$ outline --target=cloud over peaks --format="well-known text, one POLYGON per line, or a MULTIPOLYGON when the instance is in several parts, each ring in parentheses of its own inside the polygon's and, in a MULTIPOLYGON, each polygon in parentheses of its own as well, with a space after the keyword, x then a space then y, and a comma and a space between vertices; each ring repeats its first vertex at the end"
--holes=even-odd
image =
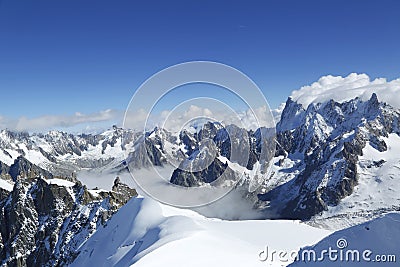
POLYGON ((321 77, 318 81, 306 86, 302 86, 299 90, 292 91, 291 98, 306 107, 311 103, 324 102, 328 100, 333 99, 338 102, 343 102, 354 98, 359 97, 365 100, 369 99, 373 93, 376 93, 380 101, 385 102, 397 108, 400 108, 400 78, 389 82, 384 78, 378 78, 372 81, 367 74, 362 74, 352 73, 345 77, 328 75, 321 77))
POLYGON ((44 131, 52 129, 66 128, 70 128, 78 125, 99 123, 100 122, 108 122, 110 125, 112 121, 116 120, 120 120, 121 112, 114 110, 109 109, 97 112, 89 114, 84 114, 77 112, 72 115, 46 115, 33 118, 30 118, 23 116, 19 118, 15 119, 8 118, 0 116, 0 127, 20 131, 44 131))

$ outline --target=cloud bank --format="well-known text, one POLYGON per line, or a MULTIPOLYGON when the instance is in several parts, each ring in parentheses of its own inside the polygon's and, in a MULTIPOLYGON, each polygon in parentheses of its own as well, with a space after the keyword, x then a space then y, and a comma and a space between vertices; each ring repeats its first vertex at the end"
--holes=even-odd
POLYGON ((263 126, 270 127, 274 127, 273 115, 266 106, 245 110, 247 111, 219 110, 220 109, 214 110, 212 108, 199 105, 191 105, 178 112, 175 111, 165 110, 159 113, 152 114, 148 117, 145 111, 141 109, 134 111, 130 111, 126 114, 124 127, 126 128, 138 130, 143 130, 145 125, 146 130, 150 130, 156 127, 164 128, 172 132, 178 132, 187 126, 191 126, 191 122, 195 122, 196 118, 200 121, 218 121, 224 125, 235 124, 241 127, 254 130, 263 126))
POLYGON ((304 86, 299 89, 292 92, 291 98, 306 107, 311 103, 324 102, 328 100, 333 99, 338 102, 343 102, 358 97, 364 100, 369 99, 373 92, 377 94, 379 100, 387 103, 396 108, 400 108, 400 78, 388 82, 385 78, 378 78, 372 81, 367 74, 362 74, 350 73, 347 77, 335 76, 330 75, 321 77, 318 81, 310 85, 304 86))
MULTIPOLYGON (((145 110, 140 109, 133 111, 129 110, 126 114, 126 122, 124 127, 142 131, 148 118, 146 130, 152 129, 156 126, 164 127, 172 131, 178 131, 193 118, 199 117, 221 122, 226 125, 233 123, 249 129, 255 129, 262 125, 270 127, 274 125, 268 108, 264 106, 245 111, 236 112, 225 108, 218 108, 206 103, 195 102, 174 111, 166 110, 153 114, 149 118, 145 110), (260 121, 255 121, 256 116, 260 121)), ((400 109, 400 78, 390 81, 382 77, 371 81, 369 75, 352 73, 345 77, 328 75, 322 77, 317 81, 292 92, 291 98, 306 107, 311 103, 322 102, 332 99, 339 102, 346 101, 358 97, 367 100, 375 92, 380 100, 400 109)), ((34 118, 22 117, 15 119, 0 116, 0 129, 7 129, 19 131, 42 132, 55 129, 73 132, 98 132, 106 129, 115 124, 122 126, 124 111, 109 109, 89 114, 76 113, 71 115, 47 115, 34 118)), ((284 106, 280 106, 277 110, 272 110, 272 115, 277 122, 284 106)))
POLYGON ((33 118, 29 118, 25 116, 18 118, 11 118, 0 116, 0 129, 7 129, 16 131, 39 132, 45 132, 51 130, 60 130, 75 133, 95 133, 103 131, 115 124, 127 128, 142 131, 146 125, 146 130, 151 130, 156 126, 165 128, 170 131, 178 132, 189 122, 196 118, 203 118, 207 121, 217 121, 227 125, 233 123, 249 129, 255 129, 261 126, 273 126, 274 124, 271 120, 271 115, 266 107, 261 107, 251 110, 236 112, 230 112, 218 110, 213 110, 206 107, 194 105, 190 105, 179 112, 165 110, 150 116, 142 109, 131 111, 125 114, 125 124, 123 125, 124 112, 110 109, 89 114, 84 114, 77 112, 71 115, 46 115, 33 118), (258 117, 259 121, 254 118, 258 117))
POLYGON ((50 130, 55 129, 76 129, 81 128, 89 130, 92 129, 93 131, 93 125, 100 123, 106 123, 110 124, 114 121, 120 120, 121 116, 121 112, 114 110, 109 109, 97 112, 89 114, 84 114, 77 112, 72 115, 46 115, 33 118, 29 118, 24 116, 16 119, 4 117, 0 116, 0 129, 5 129, 6 128, 12 130, 33 132, 38 131, 38 132, 50 130))

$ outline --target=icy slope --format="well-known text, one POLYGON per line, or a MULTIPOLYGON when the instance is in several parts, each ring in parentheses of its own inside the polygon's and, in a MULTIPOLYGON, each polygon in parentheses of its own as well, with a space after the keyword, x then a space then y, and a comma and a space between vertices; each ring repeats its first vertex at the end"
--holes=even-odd
POLYGON ((266 262, 259 261, 259 255, 266 245, 273 249, 297 250, 301 247, 316 243, 331 232, 314 228, 295 221, 227 221, 206 218, 192 211, 168 207, 146 198, 134 198, 123 207, 107 223, 106 227, 100 229, 79 248, 80 253, 72 266, 128 266, 134 264, 134 266, 230 266, 265 266, 266 262))
MULTIPOLYGON (((298 255, 303 255, 304 250, 316 252, 316 257, 311 256, 311 260, 299 261, 289 266, 322 266, 326 267, 333 266, 335 267, 340 266, 399 266, 400 256, 399 248, 400 230, 400 213, 392 213, 372 221, 336 232, 328 237, 324 239, 314 246, 305 248, 300 251, 298 255), (329 250, 329 249, 338 251, 336 253, 332 251, 331 257, 326 253, 322 255, 322 250, 329 250)), ((299 256, 300 260, 304 257, 299 256)))
POLYGON ((9 192, 11 192, 13 189, 13 184, 11 182, 1 179, 0 180, 0 189, 3 189, 9 192))

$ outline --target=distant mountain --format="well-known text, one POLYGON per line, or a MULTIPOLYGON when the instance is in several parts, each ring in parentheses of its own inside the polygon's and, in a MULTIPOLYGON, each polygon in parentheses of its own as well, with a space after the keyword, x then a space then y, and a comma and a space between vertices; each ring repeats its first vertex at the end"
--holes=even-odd
POLYGON ((184 132, 180 134, 180 142, 184 144, 183 158, 178 167, 173 173, 170 181, 174 184, 188 187, 214 183, 220 176, 222 180, 217 182, 222 185, 225 179, 235 181, 238 175, 250 173, 251 170, 256 169, 261 173, 266 169, 268 164, 274 155, 275 142, 273 129, 261 128, 255 131, 247 130, 234 125, 228 125, 225 127, 219 124, 208 122, 201 129, 198 133, 194 133, 184 132), (240 170, 233 171, 232 164, 237 164, 242 167, 240 170), (257 161, 263 164, 256 165, 257 161), (265 144, 264 149, 261 146, 265 144))
MULTIPOLYGON (((368 101, 357 98, 342 103, 331 100, 321 103, 312 103, 306 107, 288 98, 275 130, 263 128, 253 131, 230 125, 208 122, 194 131, 185 129, 178 133, 172 133, 160 128, 143 133, 117 128, 95 135, 75 135, 54 131, 44 134, 18 133, 6 130, 0 131, 0 178, 15 182, 20 178, 50 177, 64 178, 75 182, 75 172, 86 169, 102 172, 121 172, 154 166, 177 166, 171 173, 170 183, 186 187, 216 184, 218 178, 224 173, 227 180, 234 180, 238 177, 244 177, 236 186, 243 195, 244 200, 253 202, 255 209, 266 211, 266 217, 301 219, 326 227, 326 221, 343 228, 387 212, 398 210, 400 206, 399 188, 396 176, 400 177, 400 157, 398 153, 400 111, 381 101, 373 93, 368 101), (272 165, 271 172, 268 172, 268 165, 272 165)), ((217 185, 225 186, 221 180, 217 185)))
POLYGON ((0 131, 0 162, 8 166, 13 165, 18 157, 22 157, 33 164, 57 176, 67 177, 71 177, 74 172, 84 168, 98 168, 107 167, 111 168, 120 164, 124 160, 123 146, 121 143, 123 134, 125 140, 130 140, 134 138, 134 133, 114 127, 113 129, 100 134, 94 135, 88 134, 74 135, 63 132, 56 131, 52 131, 46 134, 32 134, 22 133, 5 130, 0 131))
MULTIPOLYGON (((369 100, 358 98, 343 102, 331 100, 321 103, 312 103, 306 107, 288 98, 275 132, 262 128, 253 132, 233 125, 224 126, 213 123, 207 123, 197 132, 183 131, 176 136, 162 129, 157 129, 147 134, 146 141, 137 144, 145 144, 151 160, 148 164, 159 165, 167 164, 170 158, 175 158, 180 167, 173 171, 170 182, 182 186, 200 186, 212 183, 227 169, 230 177, 244 176, 244 181, 239 182, 238 187, 249 189, 242 195, 246 199, 254 202, 254 208, 266 211, 267 217, 284 218, 307 220, 311 223, 328 226, 324 223, 330 220, 332 228, 351 226, 391 211, 400 210, 399 185, 397 179, 400 175, 400 157, 397 152, 400 148, 400 111, 385 103, 379 101, 376 94, 372 94, 369 100), (232 159, 231 145, 240 142, 238 154, 243 155, 240 161, 232 159), (260 157, 273 163, 270 175, 265 168, 269 162, 260 165, 260 157), (260 154, 261 141, 266 148, 265 155, 260 154), (259 181, 260 187, 250 185, 255 181, 259 181), (203 140, 213 140, 205 145, 203 140), (248 156, 246 150, 247 145, 249 149, 248 156)), ((139 166, 142 162, 140 149, 136 149, 131 158, 126 162, 134 162, 134 166, 139 166)))

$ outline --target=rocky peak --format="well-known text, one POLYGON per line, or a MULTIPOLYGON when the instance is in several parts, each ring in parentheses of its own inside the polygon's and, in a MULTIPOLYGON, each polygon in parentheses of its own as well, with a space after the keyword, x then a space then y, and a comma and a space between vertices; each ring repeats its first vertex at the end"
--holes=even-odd
POLYGON ((9 174, 10 167, 4 163, 0 161, 0 179, 4 179, 6 180, 11 179, 11 176, 9 174))
POLYGON ((63 132, 57 131, 52 131, 50 132, 44 136, 45 141, 52 145, 53 148, 56 155, 61 155, 72 154, 81 155, 82 151, 81 152, 80 145, 81 145, 77 139, 74 135, 63 132))
POLYGON ((234 171, 229 168, 228 165, 222 162, 218 158, 214 158, 210 165, 205 168, 198 171, 189 171, 179 168, 175 169, 171 177, 170 182, 177 185, 185 187, 192 187, 201 186, 205 184, 209 184, 214 182, 221 177, 221 180, 217 181, 223 183, 223 180, 235 180, 235 175, 234 171))
MULTIPOLYGON (((287 100, 287 106, 277 129, 277 138, 278 144, 277 155, 282 156, 293 162, 300 161, 298 167, 298 174, 289 177, 293 178, 264 194, 260 195, 260 199, 271 201, 271 206, 280 211, 283 217, 307 219, 316 214, 325 210, 329 206, 336 206, 341 199, 353 193, 353 188, 358 182, 358 162, 363 149, 368 143, 378 151, 387 151, 387 145, 384 140, 391 133, 399 134, 399 126, 400 112, 383 103, 379 103, 375 93, 369 100, 363 101, 359 98, 340 103, 331 100, 324 103, 313 103, 305 110, 291 100, 287 100)), ((276 171, 275 177, 285 172, 276 171)))
POLYGON ((209 122, 204 123, 197 135, 197 138, 199 141, 205 139, 212 139, 216 136, 218 131, 224 127, 218 123, 216 123, 208 121, 209 122))
POLYGON ((121 182, 119 177, 116 177, 115 181, 114 179, 114 184, 109 194, 109 198, 112 205, 118 208, 119 208, 129 201, 132 197, 137 195, 137 194, 136 190, 131 188, 125 184, 121 182))
POLYGON ((277 131, 285 131, 293 129, 299 126, 304 116, 305 109, 302 105, 294 101, 289 97, 286 102, 286 104, 284 110, 282 111, 281 118, 277 125, 277 131))
POLYGON ((10 166, 9 170, 9 174, 15 182, 16 181, 20 179, 31 178, 35 178, 41 176, 48 178, 53 178, 53 175, 49 172, 35 165, 30 162, 25 158, 21 156, 19 156, 14 162, 14 164, 10 166))
POLYGON ((380 102, 379 101, 376 93, 373 93, 371 96, 371 97, 368 102, 369 102, 369 105, 376 108, 380 105, 380 102))
POLYGON ((186 130, 184 130, 180 132, 179 137, 181 141, 184 145, 187 152, 187 155, 191 155, 196 148, 197 150, 197 141, 194 135, 190 132, 186 130))
POLYGON ((2 266, 42 266, 67 265, 75 259, 78 247, 84 243, 98 227, 103 226, 113 214, 132 197, 137 195, 135 190, 128 187, 120 182, 116 182, 112 192, 103 191, 99 194, 92 193, 78 181, 76 184, 58 179, 44 179, 39 177, 34 179, 17 180, 13 189, 4 200, 0 202, 0 256, 2 266))

